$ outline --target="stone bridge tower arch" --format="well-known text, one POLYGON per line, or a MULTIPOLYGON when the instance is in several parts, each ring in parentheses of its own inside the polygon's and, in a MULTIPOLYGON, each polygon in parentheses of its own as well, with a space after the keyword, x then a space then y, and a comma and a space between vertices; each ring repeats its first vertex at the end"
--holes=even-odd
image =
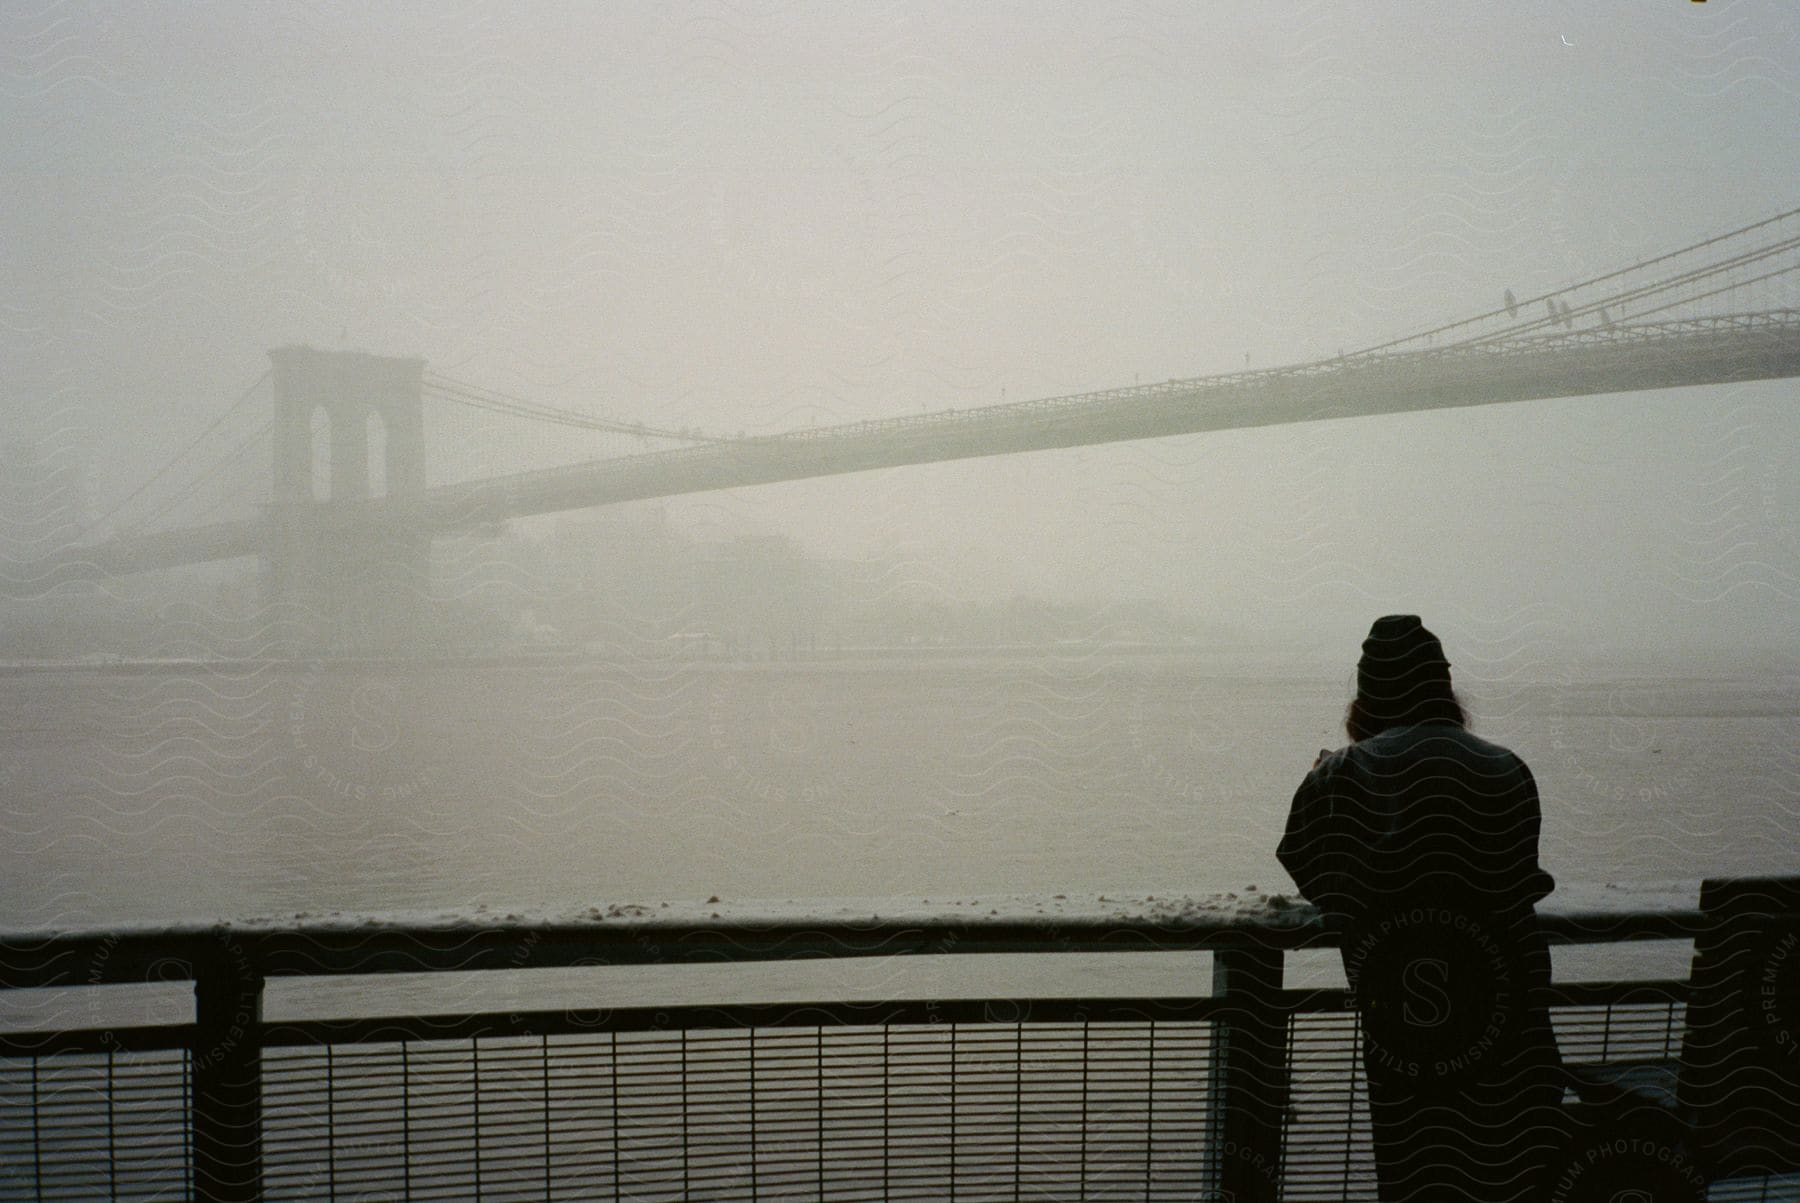
POLYGON ((342 520, 344 507, 371 500, 373 479, 379 477, 385 495, 399 495, 425 488, 425 451, 422 388, 424 360, 292 346, 271 350, 275 426, 270 542, 264 558, 264 600, 278 608, 293 652, 388 653, 420 646, 430 615, 430 536, 371 511, 348 524, 342 520), (329 487, 323 500, 314 500, 314 414, 323 411, 329 428, 329 487), (370 458, 372 442, 383 460, 378 473, 370 458), (381 436, 373 439, 370 428, 379 424, 381 436))
POLYGON ((361 500, 371 496, 369 416, 378 416, 385 431, 385 480, 388 493, 401 493, 425 487, 425 455, 422 390, 423 359, 382 357, 361 352, 334 352, 299 346, 271 350, 275 421, 274 501, 278 504, 309 501, 313 498, 312 414, 323 409, 330 427, 330 501, 361 500))

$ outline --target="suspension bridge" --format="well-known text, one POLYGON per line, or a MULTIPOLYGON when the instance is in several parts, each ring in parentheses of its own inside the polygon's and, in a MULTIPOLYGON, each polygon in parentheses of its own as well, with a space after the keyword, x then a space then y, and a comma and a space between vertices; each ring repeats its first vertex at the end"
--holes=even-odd
MULTIPOLYGON (((1497 308, 1348 354, 1273 368, 748 437, 712 436, 547 405, 426 371, 425 361, 291 346, 270 352, 271 367, 204 431, 69 547, 5 569, 0 595, 35 597, 72 582, 238 557, 261 557, 265 600, 314 616, 319 646, 387 646, 403 641, 429 596, 432 538, 519 517, 704 491, 925 463, 1216 430, 1463 406, 1790 377, 1800 373, 1800 209, 1794 209, 1556 290, 1519 300, 1508 290, 1497 308), (426 480, 426 400, 519 420, 666 442, 667 447, 553 468, 434 485, 426 480), (273 478, 247 477, 251 490, 266 489, 256 516, 161 527, 157 523, 234 472, 242 474, 260 452, 272 452, 273 478), (223 435, 268 384, 273 413, 233 439, 223 435), (127 526, 114 520, 158 494, 161 506, 127 526), (185 485, 169 484, 185 463, 203 465, 185 485)), ((224 493, 211 509, 242 501, 224 493)))

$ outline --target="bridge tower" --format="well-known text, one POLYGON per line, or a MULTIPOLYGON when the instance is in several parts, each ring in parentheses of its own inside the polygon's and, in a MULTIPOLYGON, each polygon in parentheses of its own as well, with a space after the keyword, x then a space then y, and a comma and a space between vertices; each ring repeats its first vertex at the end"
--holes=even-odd
POLYGON ((425 482, 422 387, 423 360, 292 346, 270 350, 274 406, 274 467, 269 539, 263 561, 264 597, 292 621, 294 652, 396 652, 421 645, 430 619, 430 535, 370 511, 362 516, 345 514, 359 503, 424 489, 425 482))

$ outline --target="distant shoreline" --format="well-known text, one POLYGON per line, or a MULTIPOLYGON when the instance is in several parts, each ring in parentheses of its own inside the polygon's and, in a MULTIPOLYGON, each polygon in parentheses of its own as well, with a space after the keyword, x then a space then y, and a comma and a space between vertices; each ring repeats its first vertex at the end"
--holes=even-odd
POLYGON ((128 674, 261 667, 287 667, 333 671, 378 668, 460 667, 530 667, 560 665, 617 665, 702 666, 726 668, 793 666, 875 660, 898 661, 932 661, 993 658, 1045 658, 1063 660, 1102 657, 1180 656, 1187 657, 1246 657, 1276 661, 1293 658, 1263 649, 1230 649, 1182 644, 1104 643, 943 646, 853 647, 814 650, 791 656, 749 658, 674 654, 655 656, 569 650, 443 655, 304 656, 255 658, 110 659, 0 662, 0 675, 82 672, 128 674))
MULTIPOLYGON (((582 667, 609 668, 707 668, 725 670, 790 670, 870 664, 944 663, 962 660, 1050 661, 1175 659, 1218 662, 1236 669, 1295 670, 1334 679, 1348 670, 1335 659, 1313 651, 1171 643, 1120 643, 876 646, 817 649, 791 656, 744 658, 673 653, 657 656, 563 649, 451 655, 311 656, 254 658, 106 659, 0 661, 0 677, 66 674, 145 675, 193 672, 241 672, 267 668, 314 672, 348 672, 373 670, 582 667)), ((1633 649, 1583 659, 1584 677, 1600 666, 1610 674, 1703 678, 1748 673, 1786 675, 1789 654, 1761 648, 1684 653, 1633 649)), ((1546 663, 1566 663, 1547 655, 1546 663)))

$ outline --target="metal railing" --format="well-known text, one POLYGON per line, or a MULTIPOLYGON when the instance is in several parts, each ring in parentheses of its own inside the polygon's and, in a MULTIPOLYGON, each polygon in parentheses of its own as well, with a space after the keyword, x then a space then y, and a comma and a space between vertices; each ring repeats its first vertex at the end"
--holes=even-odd
MULTIPOLYGON (((1356 1021, 1342 990, 1284 988, 1286 953, 1330 943, 1308 911, 1290 908, 1257 917, 1207 915, 963 916, 834 921, 623 914, 581 923, 253 926, 0 937, 0 988, 76 988, 116 982, 193 981, 194 1021, 163 1026, 10 1033, 0 1038, 0 1198, 562 1198, 1353 1199, 1374 1197, 1356 1021), (1211 953, 1211 991, 1177 998, 971 999, 761 1004, 265 1021, 264 983, 292 977, 859 957, 1196 951, 1211 953)), ((1559 984, 1553 1011, 1565 1057, 1574 1061, 1675 1055, 1684 1023, 1685 981, 1559 984)), ((1690 938, 1702 920, 1691 910, 1548 916, 1543 923, 1553 943, 1690 938)))

